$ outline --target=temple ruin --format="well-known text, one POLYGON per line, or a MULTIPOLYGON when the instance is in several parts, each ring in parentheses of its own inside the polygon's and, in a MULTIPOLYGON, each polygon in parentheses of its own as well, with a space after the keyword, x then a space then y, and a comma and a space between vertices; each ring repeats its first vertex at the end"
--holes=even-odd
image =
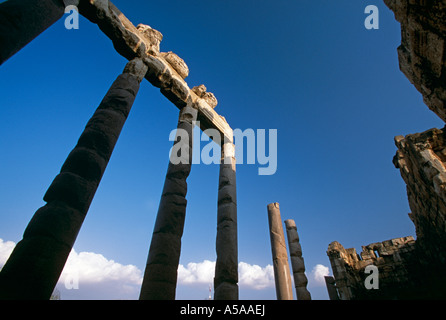
POLYGON ((0 299, 49 299, 63 268, 87 213, 118 138, 138 92, 141 81, 145 78, 179 109, 178 129, 190 134, 187 140, 176 137, 174 144, 182 144, 178 150, 188 150, 183 154, 172 155, 181 161, 170 161, 168 168, 150 247, 140 295, 140 299, 175 299, 177 274, 186 209, 187 178, 190 172, 192 161, 192 133, 194 121, 198 120, 203 131, 211 128, 220 132, 220 138, 211 137, 220 146, 222 155, 219 175, 216 252, 217 256, 214 283, 214 299, 238 299, 238 272, 236 177, 236 164, 232 130, 224 118, 215 111, 218 99, 202 85, 190 88, 184 79, 188 76, 189 70, 185 62, 173 52, 160 52, 160 43, 163 37, 161 33, 147 25, 141 24, 135 27, 109 0, 38 0, 10 0, 0 4, 0 65, 63 16, 66 5, 76 5, 82 15, 95 24, 110 38, 117 52, 130 61, 114 82, 85 128, 78 141, 44 196, 45 206, 37 210, 24 232, 23 238, 17 245, 0 273, 0 299))
MULTIPOLYGON (((356 299, 441 299, 446 298, 446 253, 446 130, 433 128, 424 132, 395 137, 395 143, 398 150, 393 160, 395 167, 400 170, 401 175, 407 186, 407 192, 410 209, 409 217, 415 225, 417 238, 405 237, 363 246, 363 250, 359 256, 354 249, 346 249, 336 241, 330 244, 327 251, 335 278, 326 280, 331 299, 351 300, 356 299), (368 265, 374 265, 378 268, 380 286, 379 290, 369 290, 364 287, 365 269, 368 265)), ((401 23, 401 45, 397 48, 400 69, 422 95, 425 103, 437 116, 446 122, 446 61, 445 50, 446 28, 446 1, 412 0, 384 0, 385 4, 394 12, 396 20, 401 23)))
MULTIPOLYGON (((145 79, 158 89, 179 111, 177 126, 178 130, 174 145, 188 152, 170 155, 181 160, 177 162, 170 159, 149 250, 140 296, 141 300, 175 299, 178 267, 181 251, 181 242, 186 216, 187 179, 191 170, 192 140, 185 141, 177 135, 180 130, 192 136, 193 124, 198 121, 201 130, 214 129, 220 133, 220 137, 211 137, 221 148, 217 211, 216 262, 214 282, 214 297, 219 300, 238 299, 238 264, 236 173, 235 149, 232 130, 225 118, 216 112, 217 99, 203 84, 190 88, 185 80, 190 73, 186 62, 174 53, 161 51, 162 33, 145 24, 135 25, 109 0, 9 0, 0 4, 0 65, 6 61, 63 16, 65 8, 69 5, 75 5, 83 16, 96 25, 111 40, 116 51, 128 60, 93 115, 44 196, 45 205, 37 210, 25 230, 22 239, 16 246, 0 273, 0 299, 49 299, 76 239, 138 92, 141 82, 145 79)), ((424 132, 395 137, 397 152, 393 160, 407 186, 407 194, 411 212, 409 216, 416 228, 416 239, 410 236, 364 245, 359 255, 354 248, 346 249, 336 241, 330 244, 327 251, 334 275, 325 279, 332 300, 377 299, 421 299, 446 297, 446 144, 446 130, 433 128, 424 132), (367 266, 375 266, 379 273, 379 290, 366 288, 367 266)), ((446 0, 383 0, 401 24, 401 44, 398 49, 399 68, 422 95, 425 103, 439 118, 446 122, 446 0)), ((284 233, 278 202, 267 205, 277 296, 281 300, 292 300, 291 277, 284 233)), ((306 287, 307 281, 296 225, 293 220, 285 220, 297 298, 301 300, 310 300, 311 296, 306 287)))
POLYGON ((414 254, 415 248, 415 241, 412 236, 370 244, 362 247, 362 251, 359 255, 354 248, 345 249, 339 242, 335 241, 330 244, 327 252, 332 268, 335 280, 338 297, 341 300, 364 299, 400 299, 413 298, 413 284, 410 278, 412 272, 411 267, 416 262, 416 258, 414 254), (373 265, 378 268, 378 290, 367 289, 364 284, 367 277, 366 266, 373 265))

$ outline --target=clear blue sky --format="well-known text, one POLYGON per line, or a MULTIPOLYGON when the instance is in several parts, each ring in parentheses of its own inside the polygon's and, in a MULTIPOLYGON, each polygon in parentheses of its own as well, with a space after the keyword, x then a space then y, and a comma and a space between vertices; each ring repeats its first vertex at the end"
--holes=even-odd
MULTIPOLYGON (((336 240, 346 247, 355 247, 402 236, 415 235, 414 227, 407 215, 409 211, 404 183, 391 161, 396 151, 393 137, 443 126, 441 121, 423 104, 421 96, 399 70, 396 48, 400 43, 400 25, 382 1, 314 0, 136 1, 114 0, 115 5, 135 24, 146 23, 164 34, 161 51, 173 51, 185 60, 191 70, 187 81, 190 87, 204 83, 219 101, 216 111, 225 117, 233 129, 278 129, 278 170, 273 176, 258 176, 258 164, 237 166, 239 261, 264 267, 272 263, 266 206, 272 202, 280 202, 282 219, 295 219, 298 228, 308 275, 317 264, 330 266, 326 251, 329 243, 336 240), (374 3, 380 10, 380 30, 364 29, 364 7, 374 3)), ((0 173, 2 182, 0 186, 0 239, 17 243, 34 212, 43 205, 43 196, 79 137, 84 127, 113 81, 122 71, 126 62, 113 48, 111 42, 96 26, 81 17, 79 30, 65 30, 63 18, 21 51, 0 67, 0 173)), ((74 247, 77 252, 94 252, 124 265, 133 265, 143 271, 168 163, 169 134, 176 126, 178 111, 158 90, 144 81, 74 247)), ((181 264, 206 260, 215 261, 215 249, 218 165, 194 165, 189 179, 187 217, 184 231, 181 264)), ((178 298, 202 299, 207 296, 207 284, 203 286, 178 286, 178 298)), ((269 287, 263 290, 239 289, 242 299, 275 299, 275 288, 269 287)), ((309 289, 315 299, 327 299, 326 289, 309 281, 309 289)))

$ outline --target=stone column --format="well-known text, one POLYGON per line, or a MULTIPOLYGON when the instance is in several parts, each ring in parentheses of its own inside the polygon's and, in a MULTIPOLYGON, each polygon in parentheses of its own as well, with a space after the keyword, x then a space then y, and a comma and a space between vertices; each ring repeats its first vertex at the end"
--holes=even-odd
POLYGON ((75 147, 68 156, 60 172, 56 177, 45 194, 44 199, 47 204, 38 210, 29 223, 24 233, 23 238, 17 245, 0 273, 0 299, 49 299, 62 271, 104 172, 118 138, 132 106, 142 80, 147 70, 145 65, 140 59, 129 62, 123 73, 114 82, 94 114, 87 124, 75 147))
POLYGON ((336 287, 334 277, 330 276, 324 276, 327 289, 330 301, 331 300, 339 300, 339 298, 336 287))
POLYGON ((140 300, 174 300, 175 298, 177 279, 177 271, 179 263, 181 248, 181 239, 184 227, 187 199, 186 201, 187 185, 186 180, 191 170, 192 162, 193 121, 197 119, 198 110, 188 105, 181 109, 179 119, 176 137, 172 151, 155 224, 149 251, 148 258, 140 294, 140 300))
POLYGON ((279 203, 272 203, 267 206, 270 232, 270 236, 275 280, 276 289, 277 300, 293 300, 290 271, 289 267, 287 251, 280 213, 279 203))
POLYGON ((41 33, 53 24, 63 16, 65 7, 63 0, 10 0, 0 4, 0 65, 9 58, 21 49, 41 33))
POLYGON ((295 288, 296 290, 297 300, 311 300, 311 296, 309 292, 306 287, 308 282, 307 278, 305 274, 305 267, 304 260, 302 256, 302 249, 299 241, 299 237, 297 232, 297 228, 294 220, 288 218, 285 222, 289 247, 291 263, 293 272, 295 288))
POLYGON ((222 148, 222 157, 220 165, 218 201, 217 224, 216 251, 217 255, 214 282, 214 300, 236 300, 239 298, 238 287, 238 256, 237 233, 237 210, 236 187, 236 170, 235 147, 232 142, 224 142, 222 148))

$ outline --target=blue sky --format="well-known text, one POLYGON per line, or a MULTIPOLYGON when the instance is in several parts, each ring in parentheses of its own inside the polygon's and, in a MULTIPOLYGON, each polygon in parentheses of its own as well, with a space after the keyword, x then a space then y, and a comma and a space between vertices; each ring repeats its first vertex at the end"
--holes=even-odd
MULTIPOLYGON (((115 5, 135 24, 146 23, 164 34, 161 51, 173 51, 186 61, 191 71, 187 80, 190 87, 204 83, 220 102, 215 110, 225 117, 233 129, 278 129, 277 173, 270 176, 258 176, 259 164, 240 164, 237 169, 239 261, 250 265, 260 275, 267 275, 272 262, 266 205, 272 202, 280 202, 282 220, 295 219, 299 233, 309 279, 309 289, 314 299, 327 299, 326 288, 313 279, 312 269, 319 264, 330 267, 326 251, 329 243, 335 240, 349 248, 398 237, 416 234, 408 215, 409 211, 404 183, 391 161, 396 151, 393 137, 443 126, 441 121, 423 104, 422 97, 399 70, 396 50, 400 42, 400 25, 394 19, 393 13, 380 1, 325 0, 161 1, 155 2, 114 0, 115 5), (380 30, 366 30, 364 8, 371 3, 379 8, 380 30)), ((43 205, 43 196, 79 137, 84 127, 112 83, 127 63, 113 48, 110 40, 94 25, 82 17, 77 31, 63 28, 66 16, 0 67, 0 138, 0 189, 0 239, 17 244, 34 212, 43 205)), ((74 247, 77 253, 90 252, 120 266, 132 266, 143 272, 172 144, 168 135, 176 126, 178 111, 158 90, 144 81, 74 247)), ((188 205, 180 263, 186 268, 189 263, 207 265, 203 261, 215 261, 216 214, 218 183, 218 165, 193 165, 188 182, 188 205)), ((184 281, 178 285, 177 299, 204 299, 208 294, 208 283, 197 281, 193 284, 184 281)), ((245 299, 275 299, 275 290, 268 280, 262 289, 246 283, 240 285, 240 298, 245 299)), ((68 291, 61 288, 63 298, 91 298, 80 278, 79 289, 68 291)), ((105 289, 93 298, 117 298, 105 289)), ((123 298, 137 298, 136 288, 121 294, 123 298)))

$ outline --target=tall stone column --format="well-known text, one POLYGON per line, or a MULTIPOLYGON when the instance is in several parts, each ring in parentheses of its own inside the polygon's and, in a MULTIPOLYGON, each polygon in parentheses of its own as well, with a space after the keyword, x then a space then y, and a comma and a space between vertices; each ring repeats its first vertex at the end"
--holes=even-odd
POLYGON ((25 46, 36 37, 62 17, 64 13, 65 5, 63 0, 10 0, 0 4, 0 65, 9 58, 25 46))
POLYGON ((276 289, 277 300, 293 300, 290 271, 289 267, 287 250, 285 241, 280 212, 279 203, 272 203, 267 205, 270 234, 271 246, 272 252, 274 273, 276 289))
POLYGON ((174 300, 175 298, 177 279, 177 271, 179 263, 181 248, 181 240, 184 227, 187 199, 186 201, 187 185, 186 180, 191 170, 192 162, 193 123, 197 118, 198 110, 188 105, 181 109, 179 119, 176 137, 172 151, 155 224, 149 251, 148 258, 140 294, 140 300, 174 300))
POLYGON ((237 209, 236 186, 236 170, 235 147, 232 142, 225 142, 222 146, 222 157, 220 165, 218 201, 217 224, 216 251, 217 255, 214 282, 214 300, 236 300, 239 298, 238 285, 238 253, 237 230, 237 209))
POLYGON ((23 238, 17 245, 0 273, 0 299, 49 299, 61 273, 99 184, 118 138, 132 106, 142 80, 148 68, 141 60, 137 59, 128 63, 123 73, 114 82, 94 114, 87 124, 75 147, 68 156, 60 172, 56 177, 45 194, 44 199, 47 204, 38 210, 29 223, 24 233, 23 238))
POLYGON ((297 300, 311 300, 311 296, 309 292, 306 287, 308 282, 307 278, 305 274, 305 267, 304 260, 302 256, 302 249, 299 241, 299 237, 297 232, 297 228, 294 220, 288 218, 285 222, 289 247, 291 263, 293 272, 295 288, 296 290, 297 300))

